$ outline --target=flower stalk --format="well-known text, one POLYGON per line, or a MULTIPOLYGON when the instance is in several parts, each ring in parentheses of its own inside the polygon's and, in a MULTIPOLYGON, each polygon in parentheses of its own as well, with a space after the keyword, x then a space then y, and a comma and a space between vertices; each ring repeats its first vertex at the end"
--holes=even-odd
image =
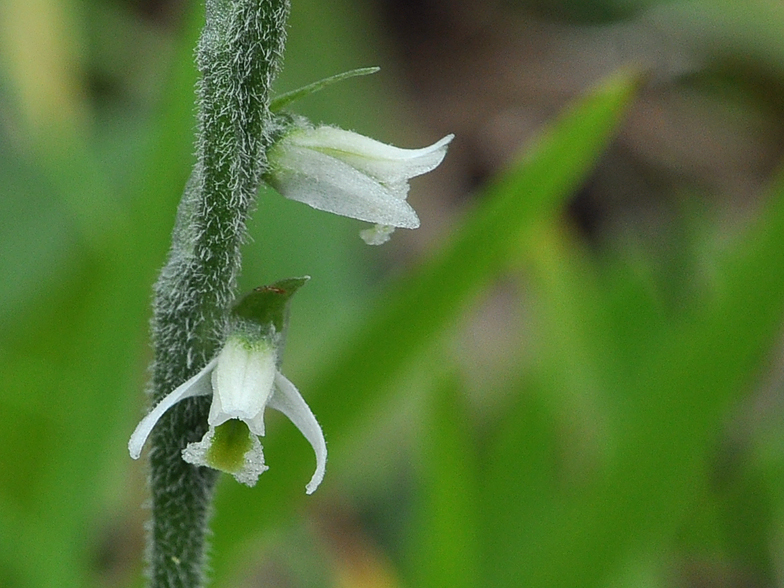
MULTIPOLYGON (((197 160, 180 204, 168 259, 155 286, 154 315, 152 325, 155 353, 150 390, 152 404, 159 404, 171 391, 200 372, 221 348, 227 335, 230 309, 240 265, 240 246, 244 236, 247 217, 266 166, 266 154, 275 125, 269 111, 270 87, 278 70, 284 45, 289 0, 207 0, 205 26, 196 52, 201 79, 198 86, 198 126, 196 142, 197 160)), ((150 485, 152 497, 152 521, 148 538, 149 576, 151 588, 197 588, 204 585, 205 536, 217 471, 195 466, 183 460, 180 452, 190 443, 197 442, 207 433, 210 398, 196 395, 180 402, 164 413, 150 435, 150 485)))
POLYGON ((264 435, 264 414, 267 407, 282 412, 297 426, 315 450, 316 469, 305 490, 312 494, 324 478, 327 454, 325 439, 317 420, 294 385, 280 371, 289 298, 307 279, 294 278, 255 290, 232 307, 246 223, 262 178, 285 196, 321 210, 375 223, 376 227, 361 233, 368 243, 382 244, 396 227, 417 228, 420 219, 406 201, 409 179, 435 169, 443 160, 451 135, 423 149, 400 149, 336 127, 315 126, 280 109, 292 101, 341 80, 374 72, 377 68, 366 68, 331 77, 270 101, 270 89, 283 55, 289 0, 206 0, 206 22, 196 51, 199 72, 196 161, 179 206, 169 255, 156 284, 152 326, 155 354, 149 391, 153 408, 141 421, 129 440, 129 455, 138 459, 145 444, 149 445, 152 516, 148 539, 150 588, 198 588, 204 585, 206 536, 214 487, 220 470, 251 486, 266 469, 260 437, 264 435))

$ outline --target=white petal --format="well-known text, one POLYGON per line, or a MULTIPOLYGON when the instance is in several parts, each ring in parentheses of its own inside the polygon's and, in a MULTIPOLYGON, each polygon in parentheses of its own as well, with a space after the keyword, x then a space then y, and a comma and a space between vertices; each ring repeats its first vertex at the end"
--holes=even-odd
POLYGON ((250 430, 254 435, 261 436, 265 436, 264 411, 265 406, 259 412, 255 417, 244 420, 250 430))
POLYGON ((326 445, 322 430, 315 417, 295 386, 279 372, 275 375, 275 390, 269 400, 268 406, 281 412, 289 418, 311 444, 315 453, 317 463, 315 472, 306 487, 306 494, 312 494, 324 478, 327 454, 326 445))
POLYGON ((217 363, 217 357, 211 361, 197 374, 179 386, 159 402, 147 416, 138 424, 129 441, 128 448, 132 459, 138 459, 141 453, 144 444, 152 429, 164 413, 176 403, 186 398, 212 394, 210 383, 209 374, 215 367, 217 363))
POLYGON ((399 182, 431 171, 439 165, 445 156, 447 147, 455 136, 450 134, 428 147, 417 149, 405 149, 386 144, 353 132, 334 127, 322 126, 317 128, 291 133, 291 141, 299 145, 323 152, 347 163, 366 174, 370 175, 383 183, 399 182))
POLYGON ((276 353, 272 347, 254 347, 237 338, 230 337, 219 354, 217 365, 212 377, 213 399, 208 419, 209 425, 215 427, 230 419, 235 418, 246 422, 253 433, 257 435, 263 435, 263 410, 272 391, 275 372, 276 353))
POLYGON ((383 184, 386 189, 396 198, 404 201, 407 197, 410 187, 408 182, 408 178, 397 181, 393 181, 387 182, 383 184))
POLYGON ((419 220, 413 208, 404 200, 405 194, 399 195, 346 163, 323 153, 292 145, 284 140, 276 146, 270 156, 275 168, 269 178, 269 183, 279 192, 286 197, 309 205, 316 209, 369 222, 404 228, 418 228, 419 220))
MULTIPOLYGON (((256 435, 251 433, 251 448, 244 454, 244 463, 242 469, 232 474, 236 480, 249 486, 254 486, 261 474, 269 468, 265 465, 262 447, 256 435)), ((182 452, 182 458, 187 462, 199 466, 213 467, 207 463, 206 456, 211 446, 214 435, 214 428, 211 427, 201 441, 188 444, 182 452)))

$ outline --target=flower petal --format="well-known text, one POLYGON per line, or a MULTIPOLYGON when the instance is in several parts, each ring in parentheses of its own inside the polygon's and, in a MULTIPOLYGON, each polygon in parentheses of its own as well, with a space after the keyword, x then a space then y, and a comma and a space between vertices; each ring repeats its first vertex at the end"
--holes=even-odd
POLYGON ((270 155, 274 168, 268 176, 268 183, 287 198, 307 204, 316 209, 369 222, 404 228, 418 228, 419 220, 413 208, 404 200, 405 194, 398 194, 345 162, 315 150, 297 146, 285 139, 274 147, 270 155))
POLYGON ((454 137, 451 133, 429 147, 417 149, 407 149, 395 147, 356 133, 335 127, 322 126, 312 129, 292 133, 291 141, 299 145, 330 155, 347 163, 356 169, 377 179, 383 183, 399 182, 432 171, 441 163, 445 156, 448 145, 454 137))
POLYGON ((229 337, 218 357, 217 366, 212 376, 213 399, 208 419, 209 425, 215 427, 233 418, 245 421, 255 435, 263 435, 263 410, 272 391, 275 372, 276 353, 272 346, 261 343, 251 344, 239 338, 229 337))
POLYGON ((242 468, 235 470, 224 470, 211 460, 209 455, 215 434, 215 428, 211 426, 200 442, 189 443, 182 451, 183 460, 194 465, 210 467, 229 473, 239 482, 251 487, 255 485, 260 475, 269 468, 265 465, 262 447, 256 434, 249 434, 250 447, 244 455, 242 468))
POLYGON ((197 396, 204 396, 212 394, 209 375, 217 363, 217 357, 206 365, 201 371, 178 387, 159 402, 142 420, 137 426, 129 441, 128 448, 132 459, 138 459, 141 453, 144 444, 152 429, 165 412, 178 402, 186 398, 197 396))
POLYGON ((317 462, 316 470, 306 488, 306 494, 312 494, 324 478, 327 455, 327 449, 322 430, 315 417, 295 386, 284 376, 278 371, 275 377, 275 390, 269 400, 268 406, 281 412, 289 418, 311 444, 315 453, 317 462))

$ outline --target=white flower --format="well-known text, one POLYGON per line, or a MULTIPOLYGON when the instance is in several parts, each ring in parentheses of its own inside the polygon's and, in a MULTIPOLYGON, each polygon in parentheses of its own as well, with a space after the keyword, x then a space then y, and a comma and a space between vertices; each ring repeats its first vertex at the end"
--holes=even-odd
POLYGON ((191 464, 209 466, 232 474, 237 480, 250 486, 254 485, 259 475, 267 469, 258 435, 264 436, 264 410, 268 407, 278 410, 287 416, 313 446, 317 462, 316 470, 306 488, 308 494, 314 492, 324 477, 327 452, 323 433, 313 414, 296 388, 277 368, 277 349, 270 339, 264 338, 253 340, 237 334, 230 336, 220 353, 197 374, 170 393, 140 422, 130 439, 128 448, 132 458, 137 459, 150 432, 162 415, 177 402, 193 396, 212 395, 212 402, 208 419, 209 429, 201 441, 189 444, 182 452, 183 459, 191 464))
POLYGON ((312 127, 296 126, 274 145, 268 153, 270 169, 265 178, 268 183, 287 198, 305 203, 317 209, 378 224, 378 228, 363 233, 363 238, 370 244, 379 244, 387 241, 394 227, 414 229, 420 225, 415 211, 406 201, 409 179, 431 171, 441 163, 454 136, 450 134, 432 145, 421 149, 401 149, 352 132, 329 126, 312 127))

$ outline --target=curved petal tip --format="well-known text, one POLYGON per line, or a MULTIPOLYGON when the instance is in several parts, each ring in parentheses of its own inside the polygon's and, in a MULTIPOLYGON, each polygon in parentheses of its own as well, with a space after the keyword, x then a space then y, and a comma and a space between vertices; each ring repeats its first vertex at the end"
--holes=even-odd
POLYGON ((140 421, 129 440, 128 447, 130 455, 134 460, 139 458, 147 438, 158 421, 173 405, 186 398, 195 396, 208 395, 212 394, 209 375, 217 363, 217 357, 206 365, 200 372, 179 386, 164 398, 140 421))
POLYGON ((316 469, 310 481, 306 486, 306 494, 312 494, 324 479, 327 456, 327 450, 323 432, 314 415, 294 385, 278 371, 275 378, 275 390, 269 400, 268 406, 281 412, 289 418, 311 444, 316 457, 316 469))

